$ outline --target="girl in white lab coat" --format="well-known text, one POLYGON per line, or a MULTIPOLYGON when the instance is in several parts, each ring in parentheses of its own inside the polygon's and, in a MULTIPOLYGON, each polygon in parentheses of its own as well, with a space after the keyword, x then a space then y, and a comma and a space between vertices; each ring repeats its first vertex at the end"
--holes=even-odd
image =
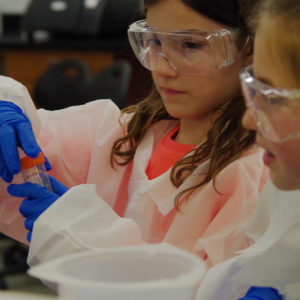
POLYGON ((248 299, 274 300, 279 299, 300 299, 300 265, 299 261, 300 245, 300 110, 300 2, 296 0, 265 0, 258 10, 258 14, 254 21, 256 31, 254 53, 254 65, 241 73, 241 78, 247 109, 243 119, 244 126, 257 132, 256 142, 265 149, 263 157, 264 163, 270 170, 271 182, 267 184, 263 192, 262 196, 248 227, 248 236, 252 241, 253 245, 238 256, 211 269, 208 273, 198 292, 198 300, 207 299, 219 300, 248 299))
MULTIPOLYGON (((254 145, 254 134, 241 126, 241 118, 244 111, 238 76, 240 69, 252 61, 252 49, 244 19, 254 0, 235 1, 215 0, 169 0, 155 1, 146 0, 145 4, 146 10, 146 20, 133 23, 129 29, 129 40, 136 55, 142 64, 152 72, 154 88, 150 96, 139 104, 126 109, 121 113, 113 103, 104 100, 91 102, 83 106, 53 112, 40 110, 32 117, 41 120, 40 132, 36 138, 52 165, 52 175, 61 182, 71 188, 67 191, 54 181, 54 194, 34 184, 9 185, 8 189, 11 195, 25 198, 20 207, 31 242, 29 260, 31 264, 64 254, 85 249, 128 244, 168 242, 179 247, 198 254, 210 266, 225 260, 247 246, 244 230, 267 176, 263 166, 261 149, 254 145)), ((8 214, 3 222, 10 234, 24 239, 24 231, 12 231, 11 220, 16 220, 8 214)))

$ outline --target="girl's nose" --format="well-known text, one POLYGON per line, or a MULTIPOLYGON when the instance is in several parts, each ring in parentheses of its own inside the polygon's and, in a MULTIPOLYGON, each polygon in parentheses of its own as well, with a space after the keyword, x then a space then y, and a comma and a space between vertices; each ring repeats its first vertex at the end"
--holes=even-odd
POLYGON ((242 124, 246 129, 256 131, 258 130, 257 125, 257 121, 255 115, 255 111, 253 109, 249 108, 247 108, 242 119, 242 124))
POLYGON ((162 54, 158 54, 155 68, 154 72, 156 72, 159 76, 171 78, 175 78, 178 76, 178 72, 175 67, 172 63, 167 56, 161 53, 162 54))

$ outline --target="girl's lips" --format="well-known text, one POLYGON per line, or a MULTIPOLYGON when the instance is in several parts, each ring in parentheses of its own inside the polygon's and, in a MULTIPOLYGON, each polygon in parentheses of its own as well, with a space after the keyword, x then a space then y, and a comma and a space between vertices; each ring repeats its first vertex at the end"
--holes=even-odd
POLYGON ((180 91, 167 88, 162 88, 164 87, 160 88, 160 90, 163 94, 168 95, 177 95, 185 93, 181 91, 180 91))
POLYGON ((266 166, 268 166, 272 164, 275 160, 275 156, 271 153, 267 151, 265 151, 263 157, 263 161, 266 166))

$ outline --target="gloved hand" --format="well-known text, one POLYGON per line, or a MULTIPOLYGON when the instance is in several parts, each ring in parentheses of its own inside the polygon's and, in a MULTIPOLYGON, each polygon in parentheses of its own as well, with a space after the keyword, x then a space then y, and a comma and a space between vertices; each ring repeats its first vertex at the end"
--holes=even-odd
MULTIPOLYGON (((11 182, 14 174, 20 173, 20 161, 17 147, 20 146, 29 157, 33 158, 37 157, 41 150, 35 138, 30 121, 23 113, 21 109, 16 105, 14 103, 0 100, 0 177, 7 182, 11 182)), ((48 170, 50 165, 47 160, 45 165, 48 170)))
POLYGON ((37 184, 29 182, 27 182, 20 184, 10 184, 7 188, 8 192, 13 196, 20 197, 25 197, 21 204, 19 209, 21 213, 26 219, 24 223, 25 227, 29 231, 27 235, 27 239, 30 243, 31 241, 32 232, 34 223, 39 216, 61 196, 69 189, 64 185, 49 175, 49 178, 54 192, 50 192, 47 188, 37 184))
POLYGON ((283 300, 283 298, 276 289, 268 287, 251 287, 243 298, 239 298, 238 300, 283 300))

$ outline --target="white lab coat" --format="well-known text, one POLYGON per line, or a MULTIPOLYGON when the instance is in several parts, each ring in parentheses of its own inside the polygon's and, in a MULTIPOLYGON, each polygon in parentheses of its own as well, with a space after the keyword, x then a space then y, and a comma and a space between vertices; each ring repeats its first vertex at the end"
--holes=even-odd
POLYGON ((217 300, 235 300, 244 296, 250 286, 261 286, 277 288, 286 299, 300 299, 300 291, 299 287, 300 279, 300 190, 294 191, 279 191, 270 181, 266 184, 260 200, 250 221, 247 231, 248 236, 253 242, 251 246, 243 251, 237 256, 215 266, 209 270, 200 287, 197 294, 196 300, 202 300, 206 299, 217 300))
MULTIPOLYGON (((191 194, 181 207, 181 212, 175 211, 173 202, 179 192, 199 182, 206 170, 208 162, 203 163, 194 172, 177 190, 170 181, 170 170, 152 180, 148 180, 145 170, 154 148, 160 139, 176 125, 177 121, 160 121, 150 128, 137 149, 133 162, 127 166, 112 168, 110 164, 110 153, 114 141, 126 133, 126 125, 131 116, 126 114, 119 123, 120 111, 111 101, 99 100, 84 105, 56 111, 30 111, 30 117, 40 128, 36 130, 38 141, 53 167, 51 174, 63 183, 70 187, 74 186, 39 217, 35 223, 29 255, 29 264, 35 264, 65 254, 81 250, 112 246, 166 242, 197 254, 206 261, 208 266, 213 265, 231 257, 238 251, 248 246, 245 234, 245 227, 268 175, 262 163, 262 150, 254 147, 220 172, 215 183, 217 192, 212 181, 191 194)), ((0 220, 0 230, 19 240, 25 240, 26 231, 22 226, 23 219, 17 211, 21 199, 12 199, 1 187, 0 194, 0 212, 4 218, 0 220)), ((14 89, 22 89, 26 101, 17 102, 23 110, 29 103, 28 94, 20 84, 15 83, 14 89)))

